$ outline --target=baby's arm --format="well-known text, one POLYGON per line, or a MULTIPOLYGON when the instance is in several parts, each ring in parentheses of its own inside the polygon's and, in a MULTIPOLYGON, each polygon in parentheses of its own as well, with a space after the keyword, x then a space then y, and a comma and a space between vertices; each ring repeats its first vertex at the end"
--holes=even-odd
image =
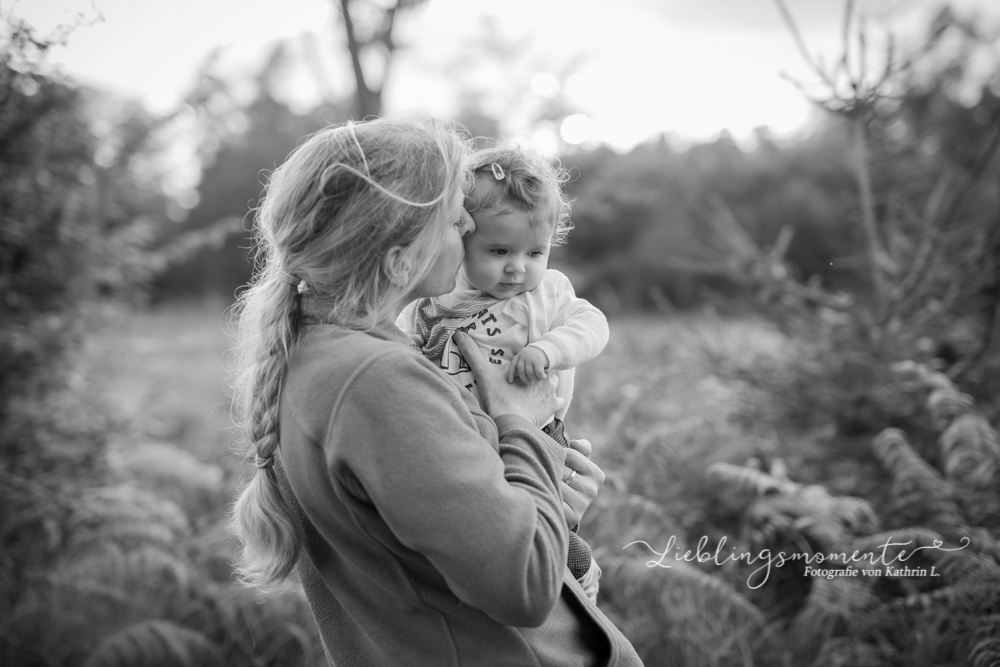
MULTIPOLYGON (((539 358, 544 355, 544 370, 562 370, 576 367, 596 358, 607 344, 609 333, 607 319, 601 311, 586 300, 576 296, 571 283, 566 276, 556 270, 548 270, 538 294, 534 296, 542 301, 541 307, 532 310, 544 312, 548 321, 543 323, 542 330, 547 332, 524 348, 512 360, 511 366, 516 370, 521 357, 526 354, 533 368, 539 358)), ((530 381, 530 374, 522 374, 519 370, 516 374, 526 381, 530 381)), ((514 375, 513 370, 509 375, 509 380, 514 375)))

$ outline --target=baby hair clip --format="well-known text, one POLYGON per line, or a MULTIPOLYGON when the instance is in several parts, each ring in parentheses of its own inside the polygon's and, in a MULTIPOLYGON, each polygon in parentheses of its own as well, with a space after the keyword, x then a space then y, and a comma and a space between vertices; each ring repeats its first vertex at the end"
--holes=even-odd
POLYGON ((492 163, 491 167, 494 177, 498 180, 502 180, 505 178, 505 174, 501 166, 497 163, 492 163))

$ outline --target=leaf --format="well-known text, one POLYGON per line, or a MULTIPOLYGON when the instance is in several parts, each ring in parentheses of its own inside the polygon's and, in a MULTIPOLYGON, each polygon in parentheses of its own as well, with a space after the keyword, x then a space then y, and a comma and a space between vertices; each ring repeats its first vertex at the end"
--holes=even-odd
POLYGON ((1000 667, 1000 614, 995 613, 982 619, 978 623, 974 637, 974 642, 969 653, 971 667, 1000 667))
POLYGON ((765 496, 774 494, 791 495, 803 487, 797 484, 755 469, 722 462, 718 462, 710 465, 707 470, 708 474, 735 485, 739 489, 753 493, 758 496, 765 496))
POLYGON ((951 479, 983 489, 995 491, 1000 480, 1000 437, 985 419, 975 414, 961 414, 955 418, 939 438, 938 443, 944 456, 945 473, 951 479))
POLYGON ((935 469, 916 453, 907 441, 905 433, 898 429, 890 428, 880 432, 873 440, 873 446, 877 455, 893 477, 893 492, 896 509, 902 514, 901 520, 916 524, 925 524, 948 537, 968 533, 967 522, 952 499, 952 488, 935 469))
MULTIPOLYGON (((666 549, 668 544, 673 544, 672 549, 685 549, 686 542, 684 530, 656 504, 641 496, 633 494, 610 495, 598 495, 588 512, 580 533, 593 546, 605 546, 613 553, 619 552, 628 545, 640 539, 659 551, 666 549)), ((634 552, 644 548, 640 544, 626 548, 634 552)), ((652 553, 647 548, 642 555, 652 553)))
POLYGON ((225 663, 221 649, 201 633, 166 620, 151 620, 133 624, 103 640, 87 659, 84 667, 134 667, 140 665, 144 667, 217 667, 225 663))
POLYGON ((99 487, 88 489, 83 492, 79 506, 73 513, 68 522, 70 533, 69 551, 79 553, 96 545, 101 546, 110 540, 124 546, 150 543, 159 545, 167 549, 176 549, 179 543, 190 534, 190 527, 187 517, 177 505, 151 492, 129 485, 120 485, 112 487, 99 487))

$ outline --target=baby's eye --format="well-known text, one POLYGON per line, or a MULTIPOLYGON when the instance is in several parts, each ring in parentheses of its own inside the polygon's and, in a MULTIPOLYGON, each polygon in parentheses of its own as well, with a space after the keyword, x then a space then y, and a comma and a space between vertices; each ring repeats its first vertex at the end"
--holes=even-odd
POLYGON ((493 249, 489 252, 497 256, 503 256, 507 254, 507 250, 505 249, 493 249))
POLYGON ((534 258, 538 258, 543 256, 545 254, 541 251, 533 251, 529 252, 529 257, 534 258))

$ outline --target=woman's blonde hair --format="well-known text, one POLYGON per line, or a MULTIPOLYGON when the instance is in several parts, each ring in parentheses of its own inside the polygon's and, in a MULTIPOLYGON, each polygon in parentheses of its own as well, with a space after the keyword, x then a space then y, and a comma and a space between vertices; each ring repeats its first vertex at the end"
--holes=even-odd
POLYGON ((522 151, 518 146, 495 146, 476 151, 471 158, 471 166, 475 180, 473 189, 466 195, 466 209, 475 217, 478 211, 505 212, 513 208, 528 214, 529 224, 541 227, 550 226, 553 233, 552 246, 564 245, 573 226, 570 219, 571 203, 562 190, 562 185, 569 180, 569 172, 558 163, 552 165, 538 153, 522 151))
POLYGON ((236 565, 236 576, 245 583, 261 587, 283 581, 295 566, 301 542, 300 531, 280 492, 272 461, 279 444, 278 409, 288 357, 306 317, 366 332, 392 317, 402 300, 428 275, 447 225, 437 223, 462 189, 469 187, 468 144, 451 126, 431 120, 382 119, 327 128, 309 137, 269 177, 263 202, 256 214, 257 270, 249 288, 241 296, 235 308, 238 324, 233 381, 234 406, 242 434, 242 456, 258 466, 231 509, 230 530, 243 544, 236 565), (401 246, 409 270, 399 273, 387 259, 389 249, 401 246))

